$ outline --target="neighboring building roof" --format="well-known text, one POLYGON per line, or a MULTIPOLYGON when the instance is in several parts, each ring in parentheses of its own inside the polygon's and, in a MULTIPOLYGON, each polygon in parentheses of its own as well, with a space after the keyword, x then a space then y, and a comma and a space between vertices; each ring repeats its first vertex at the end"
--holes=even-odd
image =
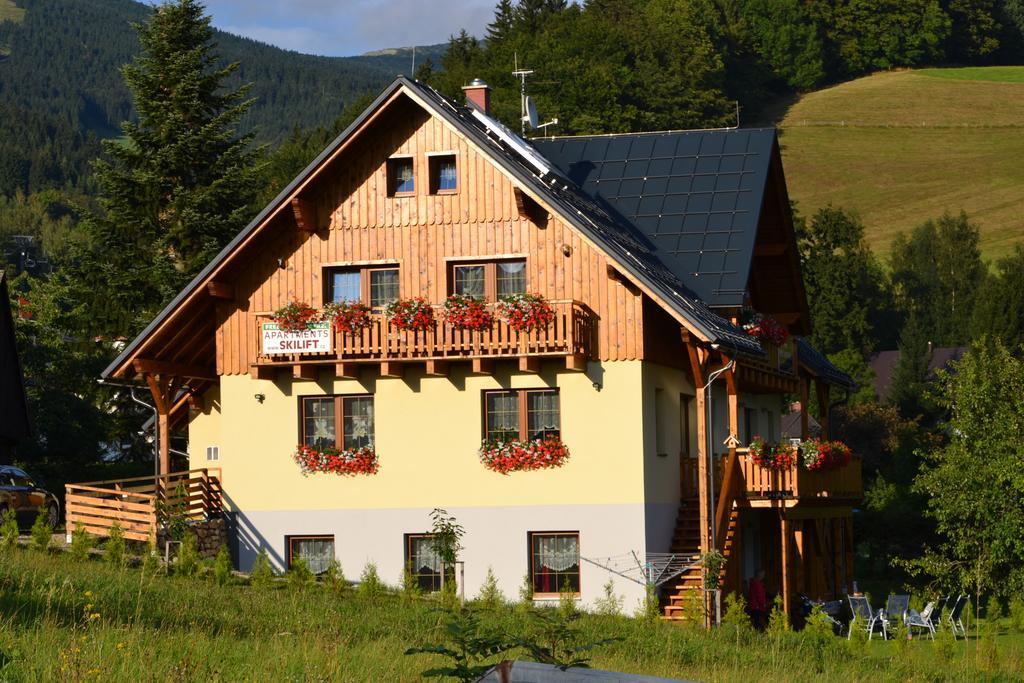
POLYGON ((11 443, 30 436, 31 430, 22 373, 17 351, 13 317, 9 302, 9 295, 5 273, 0 269, 0 444, 11 443))
POLYGON ((775 129, 735 129, 590 136, 533 140, 531 144, 588 194, 599 199, 641 232, 651 252, 708 306, 743 306, 776 135, 775 129))
MULTIPOLYGON (((877 398, 884 401, 888 398, 895 373, 901 355, 899 350, 880 351, 870 359, 869 365, 874 374, 874 391, 877 398)), ((936 372, 941 369, 947 369, 953 363, 960 360, 968 351, 968 347, 937 347, 929 350, 930 356, 928 364, 928 379, 932 379, 936 376, 936 372)))
POLYGON ((856 388, 856 383, 851 377, 831 363, 826 357, 815 349, 803 338, 797 338, 797 352, 799 363, 813 374, 819 377, 828 384, 842 386, 848 389, 856 388))
POLYGON ((585 668, 561 668, 553 665, 534 662, 514 661, 500 664, 489 671, 482 677, 476 683, 500 682, 505 683, 612 683, 616 682, 629 683, 687 683, 681 679, 674 679, 585 668))
MULTIPOLYGON (((792 404, 790 412, 782 415, 781 426, 781 434, 784 439, 795 438, 802 438, 802 426, 801 422, 803 407, 799 402, 792 404)), ((808 430, 811 435, 816 436, 820 435, 822 430, 821 425, 811 414, 808 414, 808 430)))

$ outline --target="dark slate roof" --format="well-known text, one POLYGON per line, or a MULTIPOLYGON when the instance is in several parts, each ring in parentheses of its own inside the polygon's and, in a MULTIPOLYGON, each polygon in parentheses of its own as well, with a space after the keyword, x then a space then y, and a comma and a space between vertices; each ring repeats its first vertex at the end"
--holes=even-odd
POLYGON ((746 353, 761 355, 763 351, 757 341, 729 321, 714 313, 694 291, 654 253, 648 240, 608 204, 590 196, 566 175, 555 173, 542 177, 524 156, 511 146, 496 138, 470 109, 453 102, 422 83, 406 81, 408 85, 434 105, 439 113, 468 137, 490 151, 493 159, 552 205, 562 217, 605 249, 621 267, 656 292, 712 341, 746 353))
POLYGON ((13 442, 30 436, 31 432, 22 373, 16 345, 13 315, 10 308, 9 295, 5 273, 0 268, 0 444, 13 442))
POLYGON ((651 252, 677 277, 708 306, 741 306, 746 291, 761 208, 776 138, 775 129, 738 129, 589 136, 532 140, 532 144, 588 195, 593 197, 638 230, 651 252))
POLYGON ((831 363, 826 357, 815 349, 803 338, 797 338, 798 354, 799 362, 823 380, 829 384, 842 386, 848 389, 856 388, 856 383, 851 377, 831 363))

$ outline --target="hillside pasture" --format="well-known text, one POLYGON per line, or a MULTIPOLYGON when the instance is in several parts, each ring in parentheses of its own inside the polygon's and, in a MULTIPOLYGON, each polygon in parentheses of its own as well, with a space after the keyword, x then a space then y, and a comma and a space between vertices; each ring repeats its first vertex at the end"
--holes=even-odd
MULTIPOLYGON (((219 681, 416 681, 423 671, 443 663, 436 655, 404 656, 406 648, 444 642, 448 613, 433 600, 388 594, 373 598, 313 585, 299 591, 284 584, 258 589, 239 577, 223 587, 204 577, 167 576, 138 569, 117 569, 95 559, 76 561, 69 556, 9 548, 0 552, 0 680, 219 681)), ((579 631, 578 643, 616 639, 587 653, 596 668, 702 681, 768 680, 795 681, 1015 680, 1024 673, 1020 635, 1003 635, 985 639, 889 642, 842 639, 832 635, 784 632, 756 634, 727 627, 715 631, 620 616, 583 615, 571 625, 579 631)), ((510 636, 538 639, 537 620, 521 607, 508 606, 479 610, 483 627, 510 636)), ((506 657, 524 657, 522 650, 511 650, 506 657)))
POLYGON ((868 241, 879 254, 886 255, 896 234, 943 213, 965 211, 981 228, 983 257, 994 258, 1010 252, 1015 244, 1024 242, 1024 105, 1024 66, 888 72, 877 74, 806 95, 789 108, 781 122, 781 142, 790 194, 805 216, 828 204, 857 211, 866 225, 868 241))
POLYGON ((24 18, 26 11, 25 9, 16 5, 13 0, 0 0, 0 22, 9 21, 20 23, 24 18))

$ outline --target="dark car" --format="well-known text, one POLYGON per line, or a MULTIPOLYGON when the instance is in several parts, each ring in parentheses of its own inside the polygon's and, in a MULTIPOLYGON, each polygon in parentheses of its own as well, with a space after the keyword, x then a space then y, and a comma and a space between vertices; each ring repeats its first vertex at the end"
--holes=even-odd
POLYGON ((19 468, 11 466, 0 466, 0 518, 5 517, 13 508, 20 528, 30 528, 40 511, 45 509, 49 525, 56 527, 59 520, 59 502, 56 496, 38 486, 28 474, 19 468))

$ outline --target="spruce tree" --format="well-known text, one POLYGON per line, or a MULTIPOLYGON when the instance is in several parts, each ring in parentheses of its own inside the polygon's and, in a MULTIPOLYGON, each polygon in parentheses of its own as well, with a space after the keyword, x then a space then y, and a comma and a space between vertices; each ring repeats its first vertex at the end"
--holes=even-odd
POLYGON ((252 146, 252 135, 238 135, 237 123, 254 101, 246 98, 248 86, 231 89, 224 85, 239 64, 218 66, 210 20, 197 0, 172 0, 156 7, 148 23, 136 25, 142 49, 135 61, 122 68, 122 76, 131 92, 138 120, 123 123, 123 139, 105 142, 108 159, 95 164, 102 211, 86 221, 93 248, 83 261, 83 279, 93 291, 97 331, 125 332, 145 321, 207 262, 246 222, 258 189, 262 150, 252 146))

